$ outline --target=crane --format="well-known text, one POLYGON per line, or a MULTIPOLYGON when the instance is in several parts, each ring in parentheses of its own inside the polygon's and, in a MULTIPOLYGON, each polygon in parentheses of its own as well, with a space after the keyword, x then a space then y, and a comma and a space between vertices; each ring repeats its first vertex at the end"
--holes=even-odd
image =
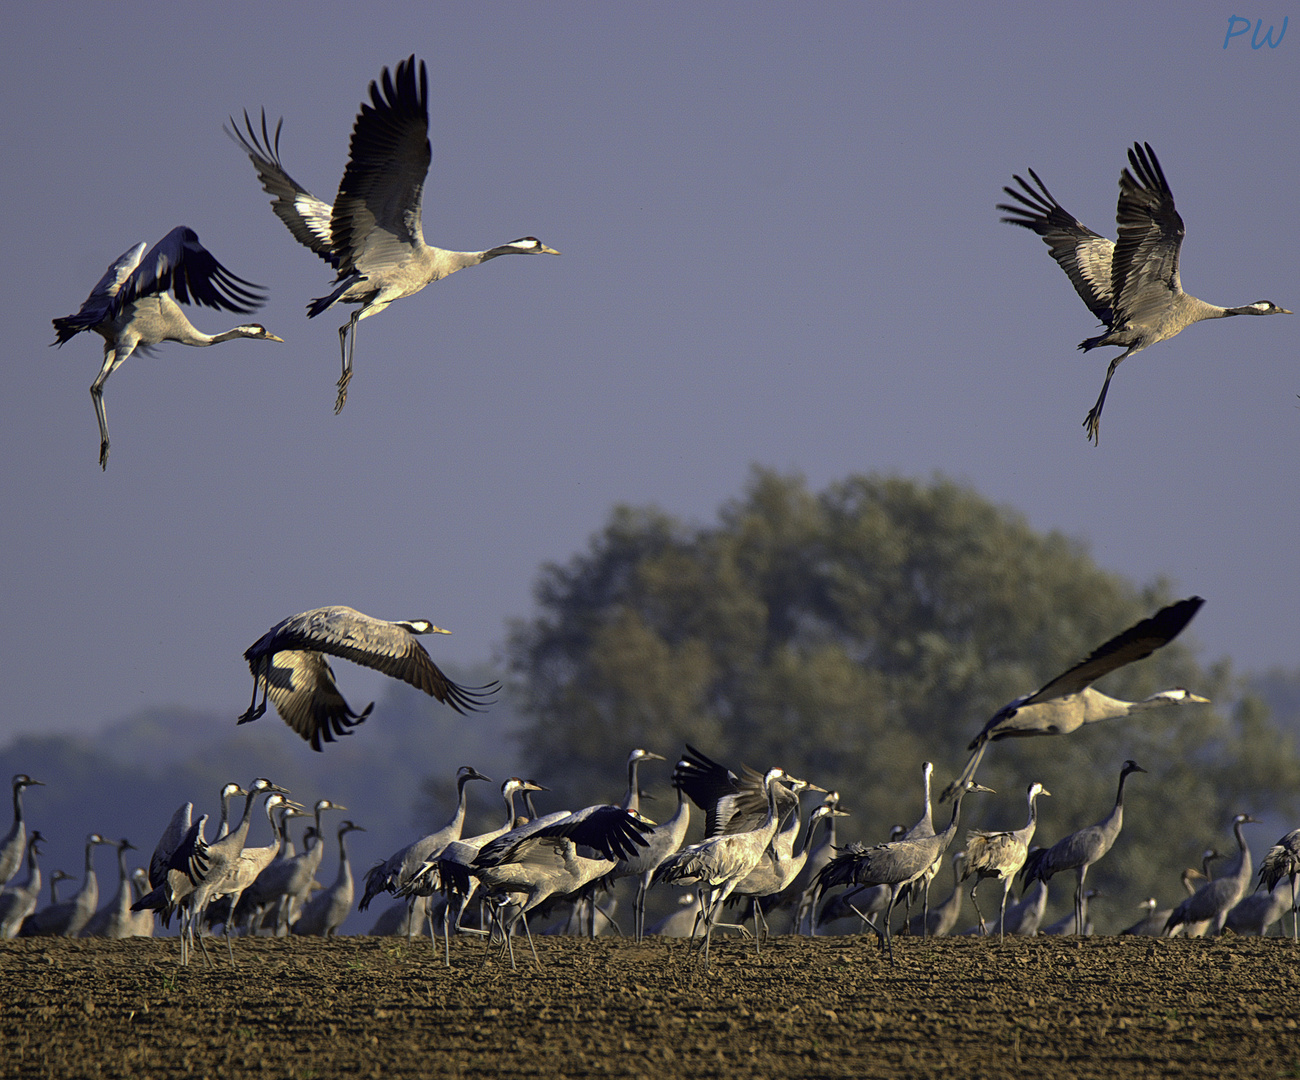
POLYGON ((1087 228, 1061 207, 1033 170, 1028 170, 1037 188, 1016 174, 1014 178, 1022 190, 1002 189, 1020 205, 999 204, 997 208, 1010 214, 1000 220, 1031 230, 1040 235, 1086 305, 1107 328, 1103 334, 1085 340, 1078 347, 1085 351, 1102 346, 1123 347, 1125 351, 1111 360, 1100 395, 1083 423, 1089 439, 1098 444, 1100 417, 1110 382, 1119 364, 1130 355, 1174 336, 1195 322, 1238 315, 1291 314, 1269 300, 1227 309, 1205 302, 1182 291, 1178 259, 1186 230, 1159 162, 1149 144, 1136 144, 1127 152, 1130 166, 1121 172, 1117 210, 1118 242, 1113 242, 1087 228))
POLYGON ((322 738, 327 743, 368 718, 373 702, 358 716, 340 695, 325 655, 341 657, 396 677, 462 713, 479 710, 499 685, 495 682, 472 688, 463 687, 448 679, 432 660, 416 635, 451 632, 424 620, 388 621, 371 617, 345 606, 331 606, 300 613, 276 624, 244 653, 254 677, 253 701, 238 722, 247 723, 264 715, 268 696, 287 723, 319 752, 322 738), (255 704, 259 687, 264 692, 260 707, 255 704))
POLYGON ((265 301, 260 287, 231 273, 202 246, 195 231, 185 226, 177 226, 145 253, 146 241, 136 244, 111 264, 76 314, 52 320, 56 333, 54 345, 61 346, 82 331, 94 331, 105 340, 103 367, 90 388, 101 437, 99 464, 106 470, 110 443, 102 392, 108 377, 135 352, 169 341, 202 348, 240 338, 284 342, 259 324, 242 324, 213 336, 195 329, 177 302, 194 303, 238 314, 252 313, 265 301))
MULTIPOLYGON (((677 804, 674 813, 666 820, 653 826, 644 836, 647 845, 619 861, 609 876, 613 879, 633 876, 638 882, 634 905, 634 941, 641 942, 645 935, 645 902, 653 875, 663 861, 682 847, 690 824, 690 807, 682 787, 674 776, 673 784, 677 794, 677 804)), ((636 790, 635 776, 630 776, 629 791, 636 790)), ((630 775, 635 766, 629 762, 630 775)))
MULTIPOLYGON (((1173 909, 1158 909, 1158 901, 1153 897, 1142 902, 1139 907, 1147 913, 1136 923, 1121 931, 1121 935, 1150 936, 1163 936, 1164 927, 1173 909)), ((1196 882, 1208 880, 1207 875, 1193 868, 1186 868, 1181 875, 1181 881, 1187 896, 1193 895, 1198 887, 1196 882)))
MULTIPOLYGON (((924 798, 922 815, 918 820, 904 835, 904 839, 919 839, 934 835, 931 791, 933 763, 927 761, 922 764, 924 798)), ((922 927, 928 925, 928 901, 930 887, 939 870, 941 859, 937 859, 921 877, 908 886, 903 895, 905 905, 906 923, 910 928, 910 910, 912 902, 919 891, 922 901, 922 927)))
POLYGON ((709 947, 713 930, 718 926, 740 927, 736 924, 720 923, 717 919, 721 906, 736 887, 757 865, 776 834, 779 825, 778 790, 793 780, 780 767, 772 767, 764 774, 762 783, 766 796, 766 813, 756 826, 745 830, 712 835, 700 843, 689 846, 666 858, 656 871, 652 880, 703 886, 708 892, 701 902, 706 930, 703 946, 703 968, 709 971, 709 947))
POLYGON ((25 918, 35 910, 39 897, 42 879, 38 862, 39 846, 45 840, 38 831, 33 831, 27 845, 27 856, 28 874, 26 880, 20 884, 7 887, 0 892, 0 940, 15 937, 25 918))
MULTIPOLYGON (((221 879, 207 888, 201 885, 196 891, 195 918, 201 918, 206 904, 219 896, 229 897, 229 905, 232 916, 226 920, 223 931, 232 968, 234 963, 231 943, 233 916, 243 891, 253 884, 261 873, 274 859, 281 845, 281 819, 275 811, 287 801, 284 794, 277 790, 271 790, 265 799, 264 810, 272 831, 272 843, 259 847, 249 847, 243 842, 236 852, 233 846, 229 849, 233 854, 221 879)), ((209 860, 213 861, 213 849, 237 836, 233 833, 224 840, 209 846, 208 851, 209 860)), ((246 837, 248 816, 246 812, 242 830, 246 837)))
POLYGON ((124 838, 116 843, 119 872, 119 881, 117 889, 107 905, 95 911, 80 931, 80 936, 119 939, 135 936, 135 920, 130 908, 134 901, 127 861, 126 852, 136 847, 124 838))
POLYGON ((1167 937, 1181 925, 1208 921, 1211 925, 1210 933, 1217 933, 1222 930, 1228 914, 1244 895, 1252 875, 1252 864, 1249 849, 1242 834, 1242 825, 1259 821, 1246 813, 1238 813, 1233 820, 1233 828, 1238 847, 1237 857, 1221 875, 1201 887, 1173 910, 1165 924, 1164 932, 1167 937))
POLYGON ((636 748, 631 751, 627 759, 628 789, 621 804, 623 808, 634 813, 640 813, 640 805, 641 793, 639 785, 639 767, 641 762, 647 760, 666 760, 662 755, 640 748, 636 748))
POLYGON ((19 932, 19 936, 55 936, 76 937, 95 911, 98 901, 98 883, 93 861, 93 853, 96 846, 113 844, 97 833, 91 833, 86 838, 83 882, 77 893, 71 898, 35 912, 25 920, 19 932))
POLYGON ((1023 869, 1023 885, 1027 886, 1037 879, 1046 883, 1056 873, 1071 869, 1076 870, 1075 913, 1075 926, 1084 927, 1083 894, 1088 869, 1108 853, 1118 837, 1123 823, 1123 797, 1125 781, 1132 772, 1147 772, 1131 759, 1126 761, 1121 769, 1115 803, 1111 813, 1102 820, 1068 835, 1049 848, 1030 853, 1023 869))
MULTIPOLYGON (((814 935, 816 930, 816 893, 815 878, 833 856, 838 844, 835 816, 831 814, 821 832, 821 838, 811 849, 800 876, 793 887, 799 894, 794 920, 795 932, 814 935)), ((823 804, 837 809, 841 800, 839 792, 831 791, 823 798, 823 804)))
MULTIPOLYGON (((549 790, 533 781, 513 776, 502 784, 501 791, 506 813, 504 823, 496 829, 467 838, 452 839, 442 849, 433 851, 404 884, 397 887, 397 895, 406 896, 416 905, 440 889, 448 898, 442 909, 446 966, 450 967, 451 904, 454 899, 458 903, 454 924, 457 931, 471 931, 460 924, 465 905, 478 889, 479 879, 472 871, 473 864, 483 847, 522 824, 516 814, 515 795, 522 793, 527 801, 530 792, 549 790)), ((425 908, 431 940, 433 940, 432 910, 427 904, 425 908)), ((474 928, 471 932, 487 934, 486 930, 474 928)))
POLYGON ((1005 924, 1008 933, 1013 936, 1034 936, 1038 934, 1046 909, 1048 897, 1048 887, 1041 881, 1037 881, 1023 891, 1019 902, 1008 907, 1005 914, 1005 924))
MULTIPOLYGON (((309 899, 316 874, 323 859, 324 849, 321 816, 325 810, 347 811, 347 807, 323 798, 316 801, 313 809, 317 842, 303 852, 277 861, 284 819, 280 817, 276 827, 276 849, 242 891, 242 896, 252 913, 246 933, 254 935, 260 930, 263 912, 274 905, 278 909, 278 920, 273 932, 276 937, 287 936, 293 912, 309 899)), ((262 861, 261 848, 255 859, 262 861)))
MULTIPOLYGON (((374 897, 384 891, 396 894, 418 873, 428 860, 435 859, 449 843, 460 839, 467 810, 467 785, 474 780, 491 782, 489 778, 470 766, 461 766, 456 774, 457 804, 451 818, 440 828, 400 849, 383 862, 375 865, 367 874, 363 896, 358 905, 358 911, 367 910, 374 897)), ((509 795, 503 790, 509 815, 513 820, 513 807, 509 802, 509 795)), ((416 893, 408 896, 408 909, 413 905, 416 893)), ((524 783, 516 778, 511 778, 518 783, 524 783)), ((511 792, 518 789, 512 786, 511 792)))
POLYGON ((352 903, 354 892, 354 883, 345 843, 345 837, 349 832, 366 830, 350 820, 345 820, 340 825, 337 832, 340 862, 336 877, 332 885, 322 890, 303 904, 301 913, 292 926, 292 932, 296 935, 308 935, 333 937, 346 918, 352 903))
POLYGON ((516 901, 515 913, 501 925, 506 947, 514 968, 512 937, 515 926, 522 920, 527 933, 526 915, 550 897, 570 894, 610 872, 619 861, 646 843, 642 836, 652 827, 621 807, 599 803, 575 812, 556 812, 531 821, 500 836, 483 846, 470 864, 470 872, 477 876, 488 894, 516 901))
POLYGON ((463 687, 447 678, 432 660, 416 635, 451 632, 424 620, 389 621, 371 617, 344 605, 309 610, 280 621, 246 650, 244 654, 254 678, 253 702, 237 722, 243 725, 265 714, 268 696, 285 722, 319 753, 322 740, 329 743, 369 717, 373 703, 356 715, 336 687, 326 655, 347 659, 405 682, 461 713, 478 711, 498 688, 495 681, 479 687, 463 687), (263 692, 261 705, 256 704, 259 688, 263 692))
POLYGON ((1124 717, 1153 708, 1196 703, 1208 703, 1208 699, 1181 688, 1160 691, 1141 701, 1131 702, 1113 698, 1093 688, 1092 684, 1106 675, 1147 656, 1174 639, 1184 628, 1204 603, 1202 597, 1194 596, 1169 605, 1102 644, 1088 656, 1031 694, 1015 699, 997 711, 967 748, 973 752, 959 776, 945 790, 940 799, 949 799, 966 780, 972 779, 990 742, 1007 738, 1069 734, 1087 724, 1124 717))
POLYGON ((44 786, 42 782, 21 773, 12 777, 12 785, 14 820, 9 830, 0 842, 0 887, 4 886, 14 875, 22 863, 26 844, 26 831, 23 807, 22 793, 28 786, 44 786))
POLYGON ((868 847, 859 843, 849 844, 824 868, 818 878, 821 890, 843 884, 875 886, 884 885, 890 888, 890 896, 884 919, 884 930, 876 930, 882 950, 888 949, 890 963, 893 965, 891 919, 893 910, 904 888, 923 875, 934 862, 946 852, 956 834, 962 800, 968 792, 985 792, 992 793, 992 789, 968 780, 953 800, 953 813, 948 826, 941 832, 934 835, 910 840, 902 839, 868 847))
POLYGON ((278 152, 282 119, 271 137, 263 109, 260 140, 246 111, 244 117, 245 137, 232 117, 228 133, 249 156, 265 192, 272 197, 272 209, 295 238, 338 272, 332 292, 308 305, 308 317, 316 317, 338 302, 360 305, 339 331, 342 365, 335 410, 338 414, 346 402, 358 321, 384 311, 393 301, 416 294, 430 284, 460 270, 506 254, 560 254, 531 235, 484 251, 451 251, 427 245, 422 232, 422 191, 431 159, 428 135, 428 82, 426 64, 412 56, 398 64, 393 74, 385 67, 378 82, 370 83, 370 105, 363 102, 352 132, 348 161, 333 206, 314 197, 285 171, 278 152))
POLYGON ((1293 916, 1293 940, 1300 934, 1300 926, 1296 925, 1300 917, 1296 911, 1296 880, 1300 873, 1300 829, 1295 829, 1284 835, 1270 849, 1261 863, 1258 888, 1266 884, 1271 894, 1284 875, 1288 876, 1290 881, 1291 908, 1293 916))
POLYGON ((967 857, 962 878, 976 877, 969 892, 983 933, 985 929, 985 921, 979 908, 976 893, 979 884, 987 878, 994 878, 1002 882, 1003 888, 999 915, 1000 939, 1005 939, 1005 912, 1007 896, 1016 875, 1025 863, 1037 823, 1037 798, 1052 795, 1040 782, 1033 782, 1027 787, 1028 821, 1019 830, 1001 831, 969 830, 967 837, 966 849, 967 857))

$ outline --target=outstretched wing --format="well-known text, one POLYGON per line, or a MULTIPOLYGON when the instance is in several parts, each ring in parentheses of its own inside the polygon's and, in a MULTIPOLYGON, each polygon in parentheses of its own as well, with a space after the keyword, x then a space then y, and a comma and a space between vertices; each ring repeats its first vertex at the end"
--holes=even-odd
POLYGON ((334 203, 331 230, 339 260, 339 280, 356 273, 365 274, 397 266, 409 255, 412 245, 423 242, 421 214, 422 190, 432 156, 428 135, 428 94, 426 65, 420 61, 417 80, 414 55, 397 65, 395 76, 385 67, 379 83, 370 83, 371 104, 362 103, 351 137, 349 159, 334 203))
POLYGON ((1001 221, 1029 229, 1043 238, 1052 256, 1066 273, 1079 296, 1099 320, 1110 326, 1113 316, 1112 261, 1115 244, 1082 224, 1059 204, 1034 171, 1030 168, 1029 173, 1037 189, 1018 174, 1013 177, 1023 190, 1004 187, 1004 192, 1022 205, 999 204, 996 208, 1009 213, 1001 221))
POLYGON ((1015 704, 1018 708, 1066 696, 1081 691, 1103 676, 1128 664, 1146 657, 1175 638, 1185 627, 1204 603, 1202 598, 1194 596, 1165 607, 1152 616, 1137 623, 1100 646, 1085 659, 1049 682, 1034 694, 1015 704))
POLYGON ((1118 238, 1112 266, 1112 290, 1115 297, 1116 326, 1128 320, 1141 322, 1146 315, 1162 312, 1167 306, 1171 293, 1180 293, 1179 254, 1185 232, 1184 223, 1175 208, 1173 197, 1157 158, 1148 144, 1137 144, 1127 153, 1133 172, 1122 170, 1117 210, 1118 238))
POLYGON ((113 303, 113 313, 137 298, 160 294, 170 289, 178 301, 246 314, 256 310, 266 299, 260 287, 231 273, 203 247, 194 231, 184 226, 177 226, 148 251, 135 269, 123 281, 113 303))
POLYGON ((244 112, 244 125, 248 137, 239 131, 236 122, 231 117, 231 127, 223 129, 236 141, 250 158, 265 192, 272 196, 271 208, 296 239, 336 269, 340 262, 333 249, 331 226, 332 206, 315 197, 292 178, 283 167, 278 150, 279 140, 283 119, 278 122, 273 138, 269 132, 264 108, 261 117, 261 136, 253 129, 248 113, 244 112))

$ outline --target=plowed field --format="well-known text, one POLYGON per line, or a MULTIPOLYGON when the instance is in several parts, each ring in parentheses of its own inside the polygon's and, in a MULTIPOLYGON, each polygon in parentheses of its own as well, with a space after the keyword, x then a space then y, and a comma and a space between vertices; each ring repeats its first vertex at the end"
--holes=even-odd
POLYGON ((1286 939, 1169 940, 1128 938, 978 940, 899 941, 892 968, 867 938, 775 938, 757 956, 752 942, 715 942, 712 972, 703 973, 688 942, 538 939, 539 967, 522 946, 517 972, 477 941, 455 942, 450 970, 426 941, 357 937, 337 939, 237 940, 232 971, 222 941, 207 943, 217 968, 179 967, 176 939, 11 941, 0 943, 0 1076, 195 1078, 204 1077, 719 1077, 1254 1077, 1300 1076, 1300 950, 1286 939))

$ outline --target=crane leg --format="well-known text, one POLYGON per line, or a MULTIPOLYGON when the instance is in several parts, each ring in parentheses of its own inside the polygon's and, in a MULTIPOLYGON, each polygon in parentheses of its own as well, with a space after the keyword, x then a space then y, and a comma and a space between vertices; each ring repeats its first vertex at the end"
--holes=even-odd
POLYGON ((335 415, 340 413, 346 402, 349 383, 352 377, 352 364, 357 324, 361 309, 358 309, 339 330, 342 364, 342 373, 337 385, 338 393, 335 409, 335 415))
POLYGON ((1111 360, 1099 397, 1083 423, 1088 437, 1095 445, 1099 445, 1099 428, 1100 418, 1111 380, 1119 364, 1135 350, 1130 348, 1111 360))
POLYGON ((978 905, 976 897, 976 891, 978 887, 978 881, 973 885, 970 891, 970 896, 978 917, 981 935, 987 936, 987 929, 986 924, 978 905))

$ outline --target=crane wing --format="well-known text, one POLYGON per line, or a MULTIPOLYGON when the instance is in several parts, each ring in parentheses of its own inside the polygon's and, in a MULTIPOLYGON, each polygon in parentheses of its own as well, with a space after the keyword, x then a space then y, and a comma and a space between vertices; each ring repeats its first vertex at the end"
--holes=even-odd
POLYGON ((1055 259, 1067 275, 1079 296, 1099 320, 1109 326, 1113 319, 1112 263, 1115 244, 1082 224, 1059 204, 1034 171, 1028 172, 1038 189, 1017 174, 1013 177, 1023 190, 1004 187, 1004 192, 1022 205, 999 204, 996 208, 1015 216, 1004 216, 1001 221, 1027 228, 1041 236, 1055 259))
POLYGON ((1161 313, 1167 307, 1170 294, 1180 293, 1179 254, 1185 232, 1184 223, 1176 210, 1173 197, 1157 158, 1149 144, 1137 144, 1127 153, 1133 172, 1122 170, 1117 210, 1118 238, 1112 266, 1112 290, 1115 297, 1115 325, 1119 326, 1128 320, 1141 322, 1145 316, 1161 313))
POLYGON ((362 723, 371 714, 373 703, 356 715, 338 689, 328 662, 320 652, 309 650, 279 650, 266 661, 253 665, 255 676, 264 681, 268 696, 285 722, 317 751, 322 751, 321 743, 334 741, 335 737, 350 734, 349 729, 362 723))
POLYGON ((256 310, 266 299, 260 287, 231 273, 203 247, 194 231, 183 225, 172 230, 148 251, 135 269, 123 281, 113 301, 114 315, 135 299, 163 293, 170 289, 178 301, 246 314, 256 310))
POLYGON ((293 237, 336 269, 340 261, 333 248, 331 225, 332 206, 315 197, 292 178, 283 167, 278 148, 283 119, 278 122, 273 138, 269 133, 264 108, 261 117, 261 137, 256 133, 246 110, 244 114, 245 137, 231 117, 231 128, 223 128, 230 137, 240 145, 254 166, 264 191, 273 198, 271 204, 274 213, 286 225, 293 237))
POLYGON ((141 241, 123 254, 110 265, 75 315, 54 319, 53 324, 56 330, 56 344, 61 345, 79 332, 90 329, 109 318, 115 313, 114 301, 124 282, 138 267, 147 244, 141 241))
POLYGON ((488 703, 498 684, 494 682, 478 687, 464 687, 450 680, 436 665, 412 632, 402 625, 373 618, 348 607, 338 606, 312 610, 286 619, 246 651, 245 656, 256 675, 258 661, 269 652, 278 654, 282 650, 304 650, 320 652, 369 667, 405 682, 462 713, 478 710, 488 703))
POLYGON ((349 159, 334 202, 331 227, 339 262, 339 280, 400 265, 409 255, 413 245, 423 244, 421 213, 422 190, 432 156, 428 135, 428 94, 426 65, 420 61, 418 85, 414 55, 397 65, 395 76, 385 67, 379 83, 370 83, 371 104, 362 103, 351 137, 349 159))
POLYGON ((1194 596, 1165 607, 1152 616, 1139 622, 1098 647, 1085 659, 1052 680, 1035 693, 1015 704, 1019 708, 1079 692, 1103 676, 1128 664, 1146 657, 1175 638, 1185 627, 1204 603, 1202 598, 1194 596))

